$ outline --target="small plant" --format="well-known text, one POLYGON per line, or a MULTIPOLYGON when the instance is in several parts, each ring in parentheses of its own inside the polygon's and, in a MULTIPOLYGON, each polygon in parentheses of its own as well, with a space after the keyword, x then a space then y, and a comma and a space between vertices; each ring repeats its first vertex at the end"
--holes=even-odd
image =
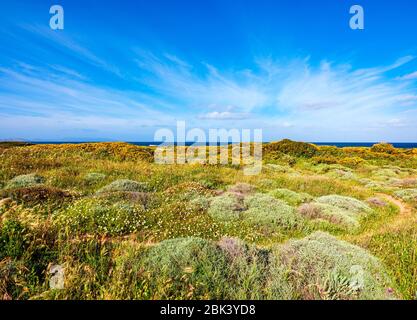
POLYGON ((45 205, 50 204, 55 208, 57 208, 65 202, 73 199, 74 195, 67 191, 62 190, 57 188, 48 187, 41 185, 34 185, 36 186, 22 188, 10 189, 0 192, 0 196, 8 197, 12 200, 17 202, 18 204, 22 204, 26 206, 33 206, 41 204, 45 205))
POLYGON ((103 181, 106 177, 106 175, 102 173, 92 172, 90 172, 84 176, 84 180, 89 184, 94 184, 103 181))
POLYGON ((142 213, 142 209, 125 202, 120 202, 114 203, 104 200, 92 198, 93 199, 85 199, 77 201, 66 209, 56 215, 55 220, 56 225, 61 229, 66 230, 70 233, 86 233, 102 235, 124 235, 138 231, 145 222, 142 213))
POLYGON ((368 199, 367 198, 367 202, 372 205, 378 207, 386 207, 388 204, 383 200, 377 197, 373 197, 368 199))
POLYGON ((320 197, 316 199, 316 202, 331 205, 342 209, 356 213, 367 212, 371 211, 371 208, 365 203, 357 199, 350 197, 343 196, 337 195, 330 195, 326 196, 320 197))
POLYGON ((394 192, 395 196, 407 201, 417 201, 417 189, 403 189, 405 190, 401 190, 394 192))
POLYGON ((143 192, 148 191, 148 186, 146 183, 142 182, 132 181, 134 180, 120 179, 122 180, 117 180, 104 187, 97 191, 97 193, 119 192, 143 192))
POLYGON ((36 174, 28 174, 26 175, 21 175, 16 177, 11 180, 6 184, 5 189, 23 188, 41 184, 46 180, 42 177, 36 174))
POLYGON ((299 214, 307 218, 312 220, 321 219, 328 221, 333 224, 342 226, 349 230, 353 230, 359 228, 359 223, 358 218, 356 214, 332 205, 321 203, 317 203, 314 202, 301 205, 298 209, 299 214))
POLYGON ((289 204, 292 205, 297 205, 313 200, 313 197, 308 194, 304 193, 298 193, 288 189, 280 188, 278 189, 274 189, 273 191, 269 192, 270 195, 276 198, 283 200, 289 204))
POLYGON ((236 195, 229 193, 225 193, 221 195, 213 198, 212 197, 208 211, 209 214, 212 218, 223 221, 229 221, 238 220, 240 217, 242 212, 246 210, 246 208, 243 203, 243 199, 239 199, 236 195))
POLYGON ((4 224, 0 228, 0 261, 6 257, 15 258, 19 258, 23 255, 27 242, 25 238, 25 234, 26 230, 24 225, 18 221, 14 219, 9 219, 11 220, 6 220, 4 224))
POLYGON ((165 195, 171 198, 178 198, 182 200, 191 200, 197 197, 202 196, 207 196, 212 194, 212 191, 203 185, 197 182, 183 182, 167 189, 164 192, 165 195))
POLYGON ((248 195, 254 193, 255 189, 255 187, 249 184, 245 183, 238 183, 228 188, 228 192, 238 194, 244 195, 248 195))
POLYGON ((363 164, 364 161, 365 160, 359 157, 347 157, 339 160, 338 163, 344 166, 352 168, 356 168, 360 165, 363 164))
POLYGON ((280 173, 288 173, 294 171, 291 167, 283 165, 277 164, 269 163, 264 166, 268 169, 270 169, 272 171, 280 173))

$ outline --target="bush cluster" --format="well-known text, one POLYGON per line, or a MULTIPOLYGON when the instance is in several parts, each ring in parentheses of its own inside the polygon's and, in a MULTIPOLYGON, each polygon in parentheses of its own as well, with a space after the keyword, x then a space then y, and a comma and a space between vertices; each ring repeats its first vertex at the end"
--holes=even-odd
POLYGON ((102 193, 121 192, 143 192, 148 191, 148 186, 147 184, 143 182, 139 182, 131 180, 125 179, 122 179, 114 181, 113 182, 104 187, 97 191, 97 193, 102 193))
POLYGON ((25 175, 21 175, 16 177, 11 180, 6 184, 5 189, 23 188, 41 184, 45 182, 45 180, 43 177, 36 174, 29 174, 25 175))
POLYGON ((292 156, 297 157, 310 158, 317 154, 318 149, 315 145, 307 143, 302 142, 298 142, 292 141, 288 139, 285 139, 279 142, 274 142, 264 145, 264 151, 265 155, 277 153, 283 153, 292 156))

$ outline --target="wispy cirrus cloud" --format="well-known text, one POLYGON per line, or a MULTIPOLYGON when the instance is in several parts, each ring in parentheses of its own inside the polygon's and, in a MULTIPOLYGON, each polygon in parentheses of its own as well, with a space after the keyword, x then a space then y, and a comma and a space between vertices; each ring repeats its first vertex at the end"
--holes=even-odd
MULTIPOLYGON (((54 63, 40 66, 18 61, 15 66, 0 67, 0 124, 9 129, 12 121, 16 129, 30 126, 37 126, 44 122, 46 129, 67 132, 72 128, 79 130, 91 129, 97 135, 107 136, 106 132, 118 136, 124 132, 125 136, 139 128, 153 128, 173 125, 176 120, 186 120, 200 127, 234 126, 238 125, 247 128, 261 128, 275 140, 278 132, 284 137, 308 132, 316 140, 323 140, 330 136, 342 141, 344 136, 359 137, 371 133, 376 137, 403 130, 403 137, 409 130, 410 116, 407 112, 417 107, 417 90, 410 81, 402 82, 386 74, 414 60, 411 56, 404 57, 387 66, 356 69, 347 64, 323 61, 317 66, 307 58, 283 62, 270 59, 256 59, 253 68, 221 70, 207 63, 192 63, 172 54, 154 54, 148 51, 134 50, 132 60, 137 65, 137 70, 130 70, 132 77, 128 80, 139 85, 133 90, 122 90, 95 82, 85 76, 80 70, 54 63)), ((58 42, 94 64, 106 69, 108 63, 65 39, 58 42)))
POLYGON ((413 72, 397 78, 399 80, 417 80, 417 71, 415 72, 413 72))
POLYGON ((117 76, 122 77, 122 74, 119 68, 109 63, 104 59, 95 54, 89 49, 78 41, 66 33, 56 32, 46 26, 25 24, 20 26, 20 28, 40 38, 47 40, 52 45, 61 47, 79 58, 84 61, 109 72, 117 76))
POLYGON ((251 114, 241 113, 235 113, 228 111, 221 112, 217 111, 213 111, 215 112, 210 112, 199 116, 199 119, 212 120, 239 120, 246 119, 250 118, 251 114))

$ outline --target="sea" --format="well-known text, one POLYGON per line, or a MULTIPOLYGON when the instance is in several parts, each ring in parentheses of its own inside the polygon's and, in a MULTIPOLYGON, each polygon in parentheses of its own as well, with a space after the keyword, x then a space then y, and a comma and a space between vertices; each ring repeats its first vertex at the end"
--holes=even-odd
MULTIPOLYGON (((378 142, 309 142, 316 145, 323 146, 348 147, 371 147, 378 142)), ((66 144, 68 143, 75 144, 86 143, 79 141, 45 141, 39 142, 41 141, 34 141, 29 143, 38 144, 66 144)), ((417 148, 417 142, 407 143, 399 143, 393 142, 395 143, 391 143, 395 148, 399 148, 408 149, 417 148)), ((161 144, 163 142, 157 142, 129 142, 128 143, 139 146, 156 146, 161 144)), ((192 145, 195 142, 186 142, 185 145, 188 146, 192 145)), ((218 145, 223 145, 228 143, 218 143, 218 145)), ((268 143, 267 141, 263 143, 268 143)))

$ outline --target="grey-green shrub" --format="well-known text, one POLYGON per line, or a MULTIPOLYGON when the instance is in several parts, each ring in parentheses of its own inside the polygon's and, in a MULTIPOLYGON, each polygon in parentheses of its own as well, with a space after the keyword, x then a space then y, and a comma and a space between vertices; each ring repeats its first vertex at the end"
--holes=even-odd
POLYGON ((332 205, 345 210, 350 211, 357 213, 371 211, 371 208, 365 203, 364 202, 354 198, 350 197, 343 196, 337 195, 329 195, 327 196, 323 196, 316 199, 316 202, 321 203, 332 205))
POLYGON ((417 201, 417 189, 403 189, 405 190, 401 190, 394 192, 395 196, 407 201, 417 201))
POLYGON ((25 175, 21 175, 16 177, 11 180, 6 184, 5 189, 9 189, 22 188, 33 186, 41 184, 45 182, 45 180, 43 177, 36 174, 29 174, 25 175))
POLYGON ((243 203, 243 200, 238 198, 235 194, 227 193, 222 194, 222 195, 212 198, 210 202, 210 206, 208 210, 209 215, 218 220, 224 221, 228 221, 237 220, 240 218, 242 211, 246 210, 243 203))
POLYGON ((117 288, 112 294, 112 298, 131 299, 259 299, 265 298, 265 284, 268 269, 267 262, 261 251, 249 246, 241 241, 233 242, 232 246, 239 246, 238 250, 231 255, 229 244, 226 249, 220 240, 219 244, 199 238, 191 237, 165 240, 155 245, 145 248, 121 248, 122 255, 116 259, 110 282, 112 288, 117 288))
POLYGON ((151 298, 167 299, 180 297, 184 299, 191 298, 200 298, 213 299, 225 297, 225 288, 224 284, 227 280, 227 260, 225 256, 219 248, 209 241, 198 238, 176 238, 178 239, 166 240, 149 249, 144 256, 143 261, 143 268, 148 274, 148 284, 151 290, 157 294, 151 298), (193 288, 191 292, 190 288, 190 284, 193 288))
POLYGON ((304 193, 298 193, 288 189, 278 188, 280 189, 275 189, 269 192, 270 195, 276 198, 283 200, 289 204, 292 205, 297 205, 313 200, 313 197, 308 194, 304 193))
POLYGON ((278 262, 278 266, 285 266, 287 273, 287 279, 296 295, 292 298, 307 299, 381 299, 394 298, 389 293, 390 281, 384 268, 379 260, 363 249, 322 232, 317 232, 301 240, 291 240, 274 248, 273 254, 278 262))
POLYGON ((84 179, 87 183, 92 184, 97 183, 104 180, 106 177, 106 175, 102 173, 92 172, 90 172, 84 176, 84 179))
POLYGON ((269 195, 259 193, 246 197, 244 201, 245 206, 248 208, 243 214, 244 219, 251 223, 269 226, 278 226, 290 229, 302 223, 301 217, 294 208, 290 206, 284 201, 276 199, 269 195))
POLYGON ((286 166, 282 165, 269 163, 265 165, 266 168, 276 172, 283 173, 287 173, 295 171, 290 166, 286 166))
POLYGON ((229 185, 228 192, 232 193, 243 194, 241 195, 246 195, 250 194, 254 192, 256 188, 252 185, 245 183, 237 183, 237 184, 230 186, 229 185))
POLYGON ((139 182, 131 180, 124 179, 120 179, 120 180, 113 181, 113 182, 97 191, 97 193, 116 192, 143 192, 148 191, 148 186, 147 184, 143 182, 139 182))
POLYGON ((325 220, 333 224, 338 225, 348 230, 355 230, 360 226, 357 214, 354 212, 343 209, 329 204, 312 202, 313 203, 306 203, 302 205, 298 208, 298 212, 303 216, 312 220, 320 219, 325 220))

